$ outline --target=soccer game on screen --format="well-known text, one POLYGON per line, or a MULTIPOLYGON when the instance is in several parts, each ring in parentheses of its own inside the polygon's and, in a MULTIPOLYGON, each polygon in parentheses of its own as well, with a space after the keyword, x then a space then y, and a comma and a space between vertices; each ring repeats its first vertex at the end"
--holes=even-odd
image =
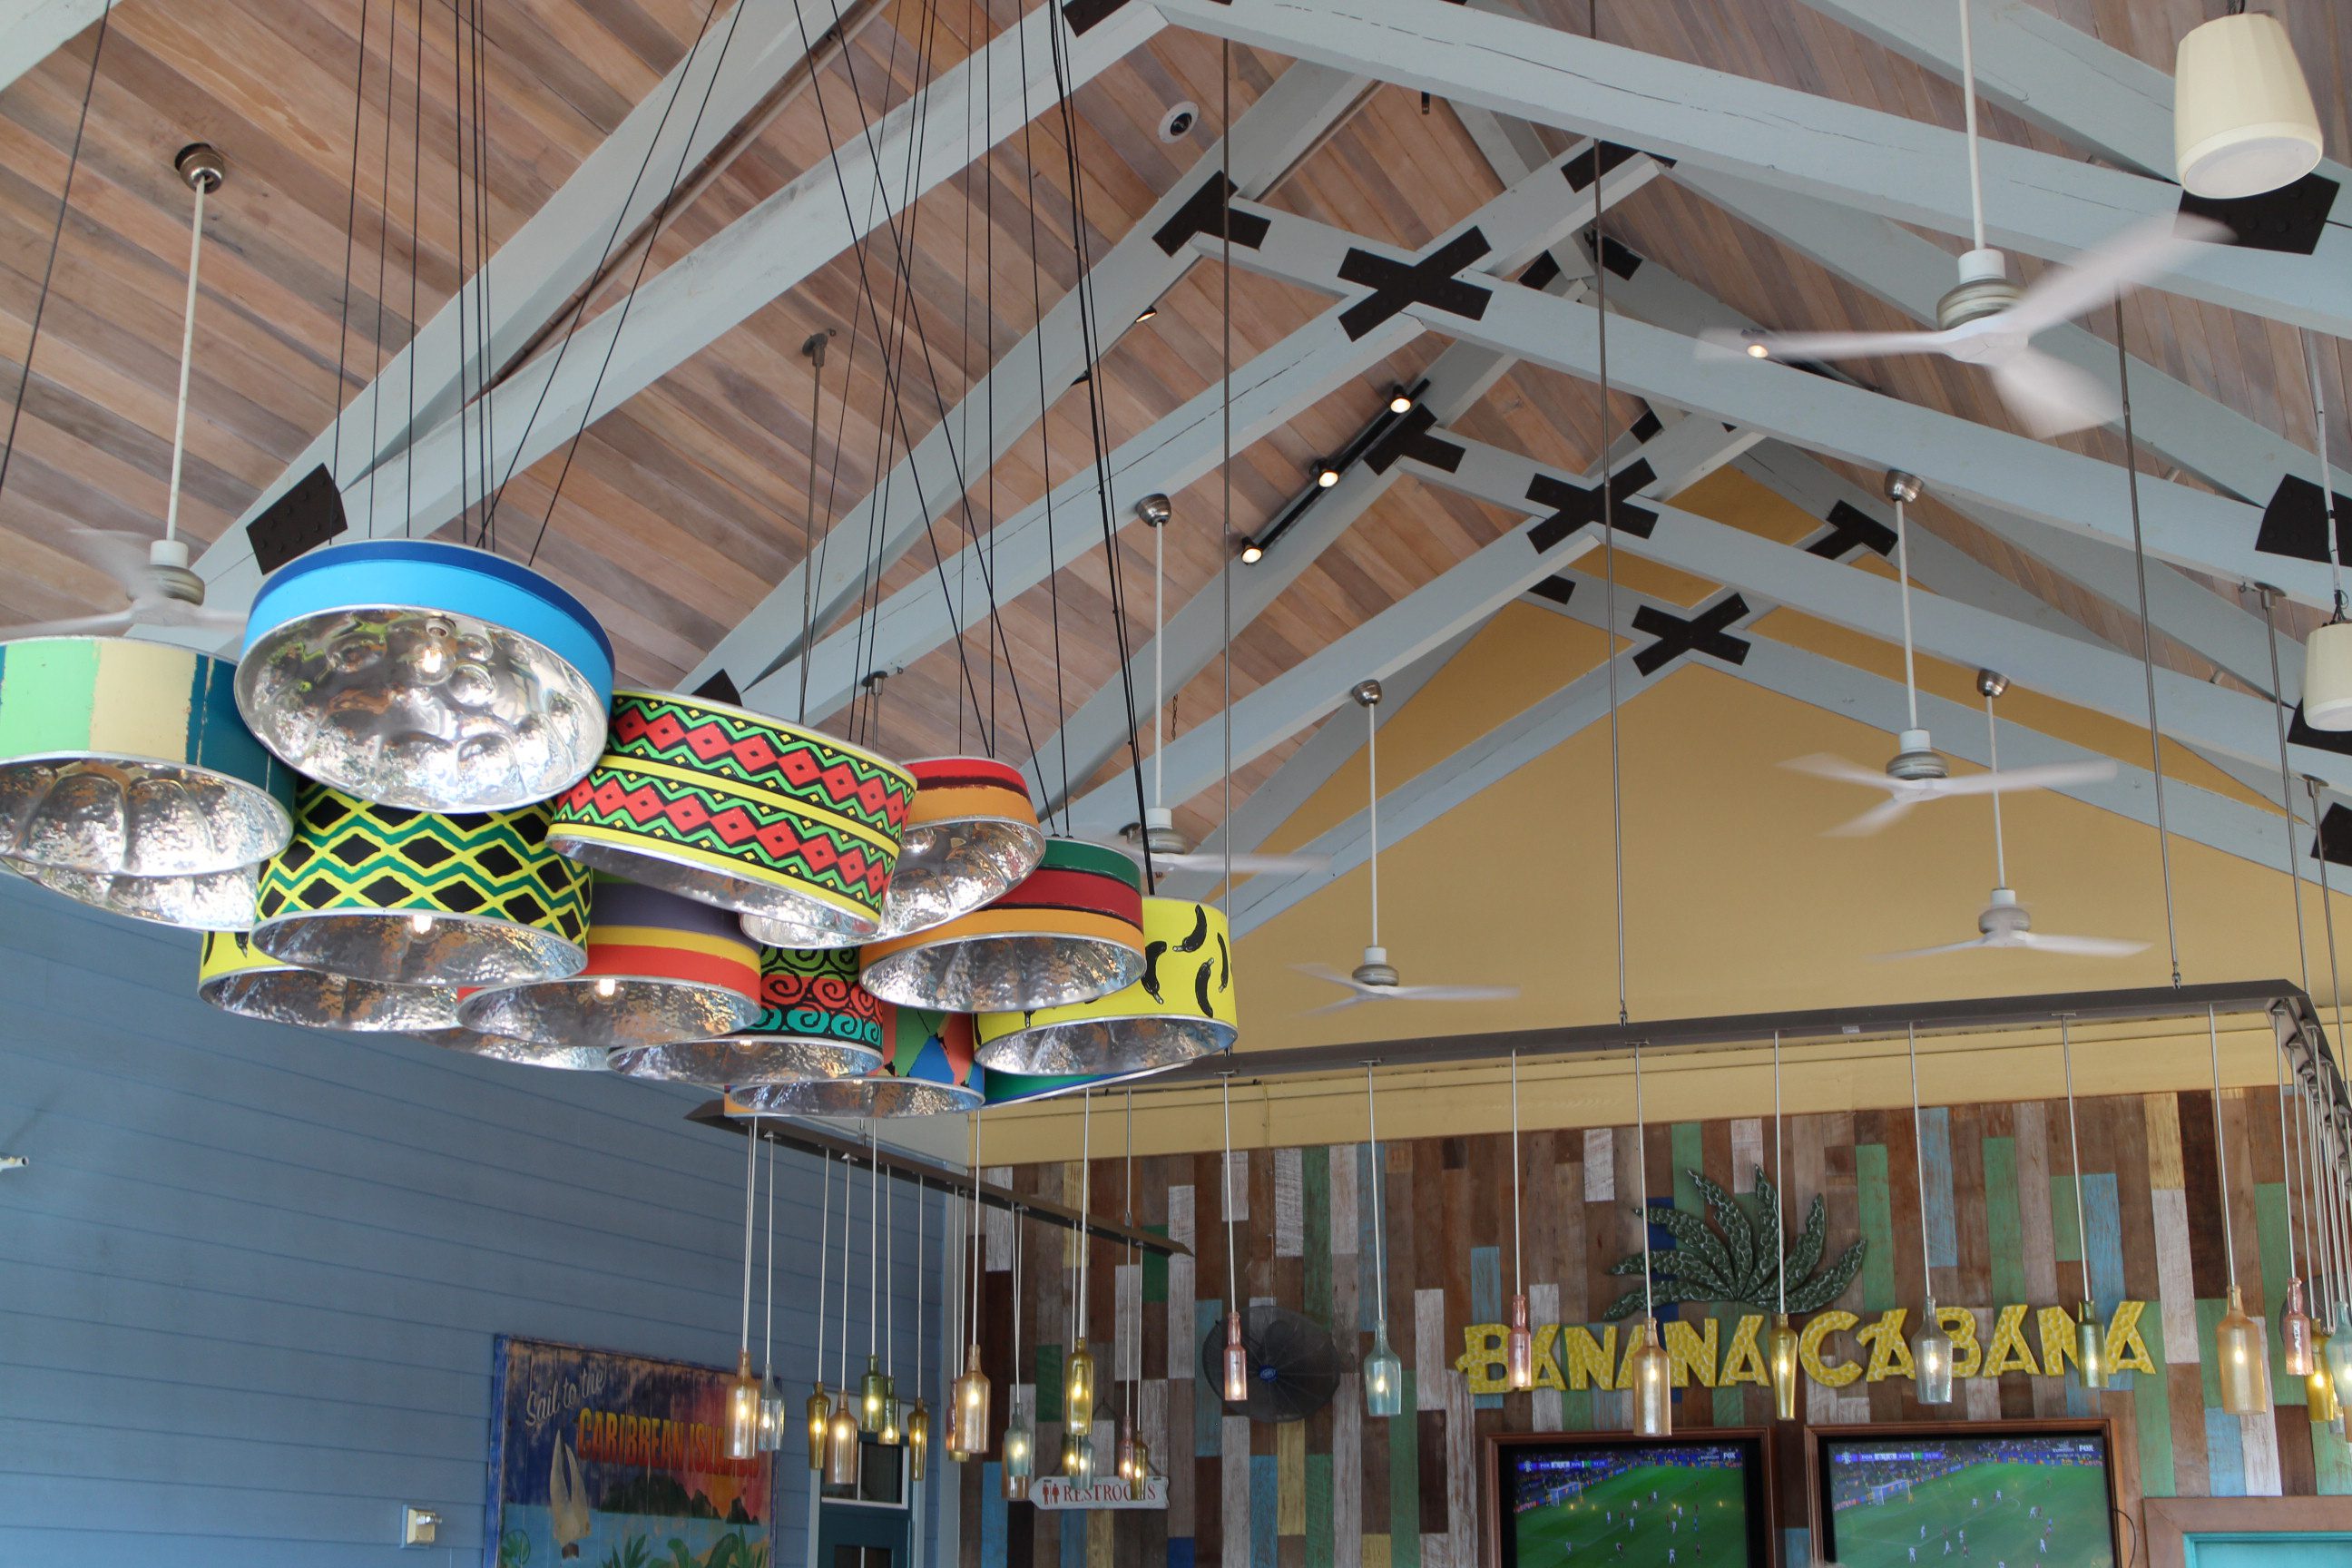
POLYGON ((1919 1437, 1830 1443, 1822 1452, 1836 1561, 1843 1568, 1947 1568, 1963 1563, 1976 1568, 2115 1568, 2104 1445, 2090 1436, 2021 1436, 2012 1437, 1919 1437))
POLYGON ((1630 1568, 1746 1568, 1749 1558, 1746 1447, 1738 1445, 1680 1443, 1670 1446, 1611 1446, 1525 1454, 1514 1459, 1512 1497, 1514 1560, 1519 1568, 1549 1568, 1553 1563, 1626 1565, 1630 1568))

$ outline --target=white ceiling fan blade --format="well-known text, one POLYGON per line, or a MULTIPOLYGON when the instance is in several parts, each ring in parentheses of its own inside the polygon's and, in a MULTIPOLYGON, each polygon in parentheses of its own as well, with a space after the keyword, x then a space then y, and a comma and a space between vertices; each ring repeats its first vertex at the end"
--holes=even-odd
POLYGON ((1980 935, 1973 939, 1932 946, 1888 952, 1876 955, 1880 962, 1898 961, 1948 954, 1987 947, 1994 944, 1990 938, 1980 935))
POLYGON ((1943 352, 1949 336, 1944 331, 1780 333, 1758 331, 1743 331, 1715 330, 1701 333, 1699 341, 1710 357, 1744 357, 1786 361, 1844 360, 1943 352), (1762 355, 1753 353, 1759 346, 1767 351, 1762 355))
POLYGON ((2035 932, 2030 930, 2014 933, 2013 940, 2002 945, 2012 945, 2055 954, 2096 957, 2126 957, 2146 951, 2149 944, 2145 942, 2035 932))
POLYGON ((1389 994, 1402 999, 1439 1002, 1463 1002, 1514 999, 1521 994, 1517 986, 1440 985, 1400 985, 1387 989, 1389 994))
POLYGON ((1350 1008, 1357 1005, 1380 999, 1380 994, 1376 990, 1349 995, 1307 1010, 1299 1016, 1309 1017, 1326 1015, 1350 1008))
POLYGON ((1343 986, 1362 994, 1383 994, 1392 988, 1370 985, 1349 974, 1344 974, 1321 964, 1291 964, 1291 968, 1296 972, 1343 986))
POLYGON ((131 614, 137 624, 149 626, 217 630, 225 633, 243 631, 247 616, 224 609, 189 604, 180 600, 156 595, 148 595, 134 600, 131 614))
POLYGON ((2173 270, 2198 245, 2225 242, 2232 232, 2224 225, 2195 216, 2166 214, 2126 228, 2063 266, 2045 269, 2002 316, 2009 330, 2029 334, 2074 320, 2131 288, 2173 270))
POLYGON ((151 541, 123 531, 70 528, 38 536, 41 542, 51 545, 106 574, 121 586, 126 597, 135 597, 145 586, 150 557, 151 541))
POLYGON ((1823 837, 1866 837, 1881 832, 1904 817, 1911 809, 1927 797, 1927 792, 1906 793, 1895 795, 1858 816, 1824 831, 1823 837))
MULTIPOLYGON (((1257 875, 1306 875, 1328 871, 1332 864, 1329 856, 1312 854, 1236 853, 1232 859, 1232 868, 1237 873, 1257 875)), ((1223 856, 1214 852, 1197 851, 1181 854, 1162 854, 1153 857, 1156 867, 1222 874, 1227 865, 1223 856)))
POLYGON ((132 625, 133 612, 126 608, 119 611, 99 615, 29 624, 0 629, 0 640, 20 640, 38 637, 118 633, 126 630, 132 625))
POLYGON ((1998 393, 2032 435, 2042 439, 2109 423, 2120 416, 2120 405, 2115 389, 2089 373, 2031 346, 2021 346, 1988 363, 1998 393))
POLYGON ((1837 782, 1857 784, 1895 793, 1906 787, 1882 771, 1869 768, 1839 757, 1817 753, 1784 761, 1780 766, 1837 782))
POLYGON ((1970 795, 2055 788, 2072 784, 2102 782, 2115 777, 2117 766, 2112 760, 2099 759, 2075 763, 2036 764, 2019 768, 1953 776, 1935 783, 1929 793, 1955 795, 1970 795))

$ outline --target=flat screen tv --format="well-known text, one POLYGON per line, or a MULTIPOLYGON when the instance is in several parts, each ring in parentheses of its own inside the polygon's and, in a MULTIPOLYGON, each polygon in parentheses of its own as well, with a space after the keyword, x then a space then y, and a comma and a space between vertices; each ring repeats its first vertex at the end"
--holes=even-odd
POLYGON ((2116 1568, 2108 1426, 2097 1421, 1815 1429, 1812 1459, 1817 1560, 1849 1568, 2116 1568))
POLYGON ((1717 1430, 1663 1439, 1644 1439, 1620 1433, 1602 1435, 1514 1435, 1492 1439, 1490 1499, 1497 1563, 1507 1568, 1772 1568, 1769 1458, 1762 1434, 1746 1430, 1717 1430))

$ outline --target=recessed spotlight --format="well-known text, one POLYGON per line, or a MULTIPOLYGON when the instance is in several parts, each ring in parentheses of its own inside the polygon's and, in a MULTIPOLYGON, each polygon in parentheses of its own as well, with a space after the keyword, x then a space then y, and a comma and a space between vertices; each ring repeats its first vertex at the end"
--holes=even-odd
POLYGON ((1135 323, 1139 324, 1152 321, 1159 312, 1156 301, 1146 306, 1135 318, 1135 323))
POLYGON ((1338 468, 1327 461, 1319 461, 1314 466, 1315 482, 1318 488, 1327 489, 1339 483, 1340 474, 1338 468))
POLYGON ((1401 386, 1393 390, 1388 405, 1391 414, 1402 415, 1410 412, 1414 405, 1414 399, 1409 391, 1401 386))
POLYGON ((1265 553, 1263 546, 1254 540, 1245 540, 1242 545, 1239 553, 1240 560, 1245 564, 1255 564, 1261 561, 1265 553))
POLYGON ((1749 357, 1759 359, 1769 358, 1771 351, 1767 344, 1760 342, 1752 342, 1748 345, 1747 352, 1749 357))

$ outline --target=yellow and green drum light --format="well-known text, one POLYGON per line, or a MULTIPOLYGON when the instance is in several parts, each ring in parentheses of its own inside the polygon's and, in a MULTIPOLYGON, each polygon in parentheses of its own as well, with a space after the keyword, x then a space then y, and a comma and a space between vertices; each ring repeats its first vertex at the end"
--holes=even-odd
POLYGON ((433 541, 383 538, 331 546, 301 555, 266 580, 253 600, 236 680, 237 707, 259 742, 299 772, 371 803, 443 812, 501 811, 548 799, 586 774, 603 751, 614 662, 609 639, 585 606, 543 575, 485 551, 433 541))
POLYGON ((1154 1072, 1232 1048, 1238 1033, 1230 932, 1223 912, 1210 903, 1154 897, 1141 900, 1145 963, 1142 973, 1125 988, 1091 1001, 1020 1012, 984 1013, 976 1019, 979 1060, 987 1069, 1024 1078, 1085 1076, 1097 1079, 1154 1072))
POLYGON ((50 636, 0 644, 0 863, 80 901, 146 921, 205 930, 249 930, 255 868, 286 845, 292 831, 295 776, 250 735, 235 710, 233 666, 172 645, 113 637, 50 636))
POLYGON ((916 783, 908 773, 872 752, 746 709, 698 697, 624 689, 614 698, 607 751, 556 803, 552 840, 563 853, 591 867, 694 900, 784 926, 755 931, 754 940, 778 947, 851 946, 877 933, 916 783))

